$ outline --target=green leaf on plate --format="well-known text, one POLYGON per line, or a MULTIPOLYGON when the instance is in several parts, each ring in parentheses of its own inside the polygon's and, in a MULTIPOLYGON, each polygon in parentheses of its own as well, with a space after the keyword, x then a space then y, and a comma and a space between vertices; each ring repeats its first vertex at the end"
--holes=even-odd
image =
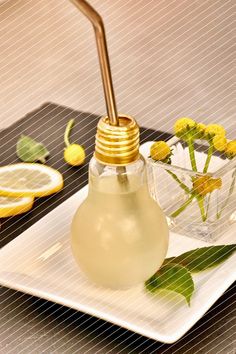
POLYGON ((43 144, 36 141, 28 136, 22 135, 19 139, 17 143, 16 149, 17 155, 22 161, 27 162, 34 162, 39 161, 45 164, 46 160, 46 159, 49 155, 49 151, 47 149, 43 144))
POLYGON ((178 264, 183 266, 187 268, 190 272, 195 273, 214 267, 218 265, 230 257, 236 250, 236 244, 232 244, 230 245, 220 245, 200 248, 186 252, 177 257, 173 257, 165 259, 164 265, 172 263, 178 264))
POLYGON ((160 268, 154 275, 145 282, 145 286, 147 290, 153 293, 161 289, 163 289, 175 292, 183 296, 186 300, 189 306, 190 302, 194 289, 194 283, 191 275, 187 268, 179 264, 169 263, 160 268))

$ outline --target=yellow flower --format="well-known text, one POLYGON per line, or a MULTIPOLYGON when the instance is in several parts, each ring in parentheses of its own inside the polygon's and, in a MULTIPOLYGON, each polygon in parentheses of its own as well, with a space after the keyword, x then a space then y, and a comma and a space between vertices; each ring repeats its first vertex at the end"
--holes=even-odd
POLYGON ((202 196, 204 196, 209 193, 213 192, 214 190, 219 189, 222 187, 222 180, 219 178, 215 179, 209 176, 200 176, 195 179, 193 183, 193 188, 196 193, 202 196))
POLYGON ((215 135, 212 141, 213 143, 214 148, 219 151, 222 152, 226 150, 227 146, 227 138, 226 140, 225 136, 219 135, 215 135))
POLYGON ((65 148, 64 153, 64 159, 69 165, 73 166, 77 166, 82 165, 85 161, 85 157, 86 157, 84 149, 81 145, 77 144, 72 144, 65 148))
POLYGON ((208 182, 209 186, 210 192, 212 192, 217 189, 220 189, 222 186, 222 182, 221 178, 215 178, 217 179, 211 178, 210 178, 208 182))
POLYGON ((216 124, 210 124, 206 127, 205 131, 206 135, 207 135, 211 138, 215 136, 215 135, 219 135, 224 136, 226 135, 226 132, 222 125, 216 124))
POLYGON ((227 157, 231 159, 232 158, 236 156, 236 141, 234 140, 235 141, 231 141, 227 143, 226 151, 225 152, 227 157))
POLYGON ((158 141, 154 143, 153 143, 150 149, 150 152, 151 158, 157 161, 162 161, 166 159, 166 158, 170 156, 171 152, 170 148, 166 142, 162 141, 158 141))
POLYGON ((197 123, 196 127, 196 131, 195 138, 200 139, 201 139, 205 137, 205 133, 206 125, 202 123, 197 123))
POLYGON ((202 123, 197 123, 197 127, 196 125, 197 130, 199 130, 199 131, 204 133, 206 128, 206 125, 202 123))
POLYGON ((184 117, 177 120, 174 125, 174 129, 175 135, 182 138, 186 136, 186 133, 193 132, 196 125, 196 123, 193 119, 186 117, 184 117))

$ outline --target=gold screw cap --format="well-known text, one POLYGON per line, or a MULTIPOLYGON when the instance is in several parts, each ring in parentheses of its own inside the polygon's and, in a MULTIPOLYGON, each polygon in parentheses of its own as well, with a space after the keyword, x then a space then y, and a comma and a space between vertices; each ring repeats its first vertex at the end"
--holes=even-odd
POLYGON ((134 118, 128 115, 120 114, 118 118, 119 120, 119 125, 117 126, 110 125, 108 117, 102 117, 98 122, 95 146, 95 158, 100 162, 104 164, 119 166, 123 166, 136 161, 139 157, 139 148, 140 134, 138 125, 134 118))

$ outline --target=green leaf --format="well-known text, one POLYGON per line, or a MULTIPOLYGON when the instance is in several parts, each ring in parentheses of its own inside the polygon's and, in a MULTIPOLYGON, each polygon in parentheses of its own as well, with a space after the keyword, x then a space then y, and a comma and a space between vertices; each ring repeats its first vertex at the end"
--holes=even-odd
POLYGON ((165 259, 164 265, 172 263, 178 264, 183 266, 187 268, 190 272, 195 273, 214 267, 218 265, 230 257, 236 250, 236 244, 232 244, 230 245, 220 245, 200 248, 186 252, 177 257, 173 257, 165 259))
POLYGON ((187 268, 179 264, 169 263, 160 268, 152 277, 145 282, 145 286, 147 290, 153 293, 161 289, 163 289, 175 292, 183 296, 186 300, 189 306, 190 302, 194 289, 194 283, 191 275, 187 268))
POLYGON ((28 136, 26 136, 22 135, 17 142, 16 151, 17 155, 20 159, 21 160, 25 162, 34 162, 39 161, 45 164, 46 160, 46 159, 49 155, 49 151, 47 149, 43 144, 36 141, 28 136))

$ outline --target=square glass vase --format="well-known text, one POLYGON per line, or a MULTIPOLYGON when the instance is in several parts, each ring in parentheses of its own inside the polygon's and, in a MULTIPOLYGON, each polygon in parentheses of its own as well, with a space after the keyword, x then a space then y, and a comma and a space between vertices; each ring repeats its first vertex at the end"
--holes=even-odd
POLYGON ((231 160, 227 159, 220 153, 214 152, 211 158, 207 174, 202 172, 207 158, 208 146, 206 142, 200 141, 195 141, 195 158, 198 172, 193 172, 189 155, 188 147, 185 142, 175 137, 174 137, 167 142, 172 151, 171 164, 153 160, 149 157, 147 160, 147 166, 149 187, 151 195, 159 204, 166 215, 170 229, 177 233, 196 238, 209 242, 213 242, 219 239, 236 221, 236 157, 231 160), (197 178, 201 183, 201 187, 205 188, 207 184, 202 184, 209 178, 214 179, 218 188, 199 197, 193 185, 197 178))

